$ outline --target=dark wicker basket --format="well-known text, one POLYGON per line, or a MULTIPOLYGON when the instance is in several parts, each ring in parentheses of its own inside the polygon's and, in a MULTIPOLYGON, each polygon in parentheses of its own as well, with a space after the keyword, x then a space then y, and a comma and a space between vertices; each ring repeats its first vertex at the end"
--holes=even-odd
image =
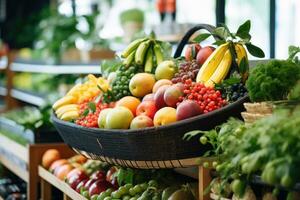
MULTIPOLYGON (((134 130, 117 130, 107 129, 87 128, 68 122, 60 120, 53 114, 52 119, 55 126, 61 135, 64 141, 79 153, 84 155, 89 158, 102 160, 112 164, 138 168, 170 168, 187 167, 197 165, 197 159, 212 147, 208 145, 201 145, 196 137, 189 141, 184 141, 183 137, 186 132, 197 129, 204 130, 209 130, 224 122, 230 117, 241 117, 240 114, 244 109, 243 104, 249 100, 247 96, 235 102, 215 111, 177 122, 166 126, 156 127, 134 130)), ((211 32, 215 27, 208 25, 199 25, 189 30, 182 40, 179 45, 174 57, 179 57, 184 46, 188 42, 191 35, 198 30, 205 29, 211 32)))

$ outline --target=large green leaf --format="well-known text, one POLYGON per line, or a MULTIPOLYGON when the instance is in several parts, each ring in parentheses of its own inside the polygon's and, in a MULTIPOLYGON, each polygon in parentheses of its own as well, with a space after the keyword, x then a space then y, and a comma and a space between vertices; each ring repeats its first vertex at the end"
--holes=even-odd
POLYGON ((263 50, 256 46, 250 43, 247 43, 246 46, 249 53, 254 56, 260 58, 264 58, 265 56, 264 52, 263 51, 263 50))
POLYGON ((252 21, 248 20, 240 26, 239 27, 236 33, 236 37, 237 36, 243 39, 250 39, 251 37, 251 35, 249 33, 251 26, 251 22, 252 21))

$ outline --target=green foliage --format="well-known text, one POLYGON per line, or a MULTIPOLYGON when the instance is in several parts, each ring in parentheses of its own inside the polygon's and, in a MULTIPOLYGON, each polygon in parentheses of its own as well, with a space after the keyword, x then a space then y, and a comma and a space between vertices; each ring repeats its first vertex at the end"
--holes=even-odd
POLYGON ((135 8, 131 9, 129 9, 124 11, 120 14, 120 18, 121 24, 123 24, 127 22, 132 22, 143 23, 144 21, 144 14, 142 10, 135 8))
POLYGON ((286 99, 288 94, 291 89, 296 83, 300 78, 300 67, 296 64, 290 61, 273 60, 264 64, 263 63, 259 64, 251 71, 248 79, 246 83, 247 90, 248 90, 251 101, 271 101, 282 100, 286 99))
POLYGON ((296 85, 292 88, 289 94, 288 99, 291 100, 300 101, 300 80, 299 80, 296 85))
MULTIPOLYGON (((289 109, 278 109, 272 116, 257 121, 251 125, 247 125, 236 119, 231 119, 219 127, 210 131, 198 131, 200 137, 206 137, 213 148, 207 155, 217 157, 217 164, 216 169, 222 181, 221 184, 224 187, 233 180, 237 180, 244 183, 252 179, 252 175, 259 175, 264 182, 276 186, 280 185, 286 188, 292 188, 296 182, 300 182, 300 175, 297 170, 300 165, 300 134, 300 106, 289 109)), ((196 135, 194 130, 192 136, 196 135)), ((191 135, 191 133, 186 134, 191 135)))

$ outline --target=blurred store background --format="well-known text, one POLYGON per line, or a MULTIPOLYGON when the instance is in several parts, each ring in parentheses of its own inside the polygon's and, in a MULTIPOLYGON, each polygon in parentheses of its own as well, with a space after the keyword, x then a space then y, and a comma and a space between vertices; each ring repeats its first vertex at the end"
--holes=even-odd
MULTIPOLYGON (((80 52, 81 59, 88 60, 97 57, 97 52, 105 50, 117 51, 121 49, 134 37, 138 37, 139 34, 149 34, 153 29, 159 38, 173 42, 177 42, 189 27, 199 23, 206 23, 211 24, 226 23, 233 31, 240 24, 249 18, 252 22, 252 31, 255 36, 252 41, 260 45, 266 53, 267 57, 286 58, 287 54, 286 48, 290 45, 300 43, 296 36, 300 34, 300 0, 253 0, 249 1, 237 0, 143 0, 24 0, 0 0, 0 37, 4 42, 8 43, 10 48, 23 48, 23 56, 29 56, 37 58, 51 57, 53 63, 61 55, 63 59, 70 56, 76 58, 80 52), (73 48, 81 50, 78 54, 73 48)), ((105 51, 102 56, 107 59, 112 55, 110 51, 105 51)))

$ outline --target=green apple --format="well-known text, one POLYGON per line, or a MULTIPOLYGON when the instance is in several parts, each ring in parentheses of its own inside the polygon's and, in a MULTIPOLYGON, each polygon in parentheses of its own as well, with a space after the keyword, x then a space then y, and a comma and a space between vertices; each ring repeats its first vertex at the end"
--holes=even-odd
POLYGON ((176 63, 170 60, 168 60, 160 63, 157 67, 155 71, 155 77, 157 80, 166 79, 171 80, 174 76, 177 70, 177 68, 175 64, 176 63))
POLYGON ((131 122, 134 117, 131 111, 127 108, 122 106, 119 106, 114 108, 110 111, 109 111, 106 117, 106 125, 105 127, 109 129, 128 129, 130 126, 131 122))
POLYGON ((103 109, 100 113, 98 119, 98 127, 101 128, 106 128, 106 120, 107 114, 113 109, 111 108, 105 108, 107 109, 103 109))
POLYGON ((147 94, 151 93, 152 91, 152 89, 156 81, 155 80, 155 76, 154 78, 153 74, 145 73, 138 73, 132 77, 129 83, 129 89, 132 95, 138 97, 143 97, 147 94))

